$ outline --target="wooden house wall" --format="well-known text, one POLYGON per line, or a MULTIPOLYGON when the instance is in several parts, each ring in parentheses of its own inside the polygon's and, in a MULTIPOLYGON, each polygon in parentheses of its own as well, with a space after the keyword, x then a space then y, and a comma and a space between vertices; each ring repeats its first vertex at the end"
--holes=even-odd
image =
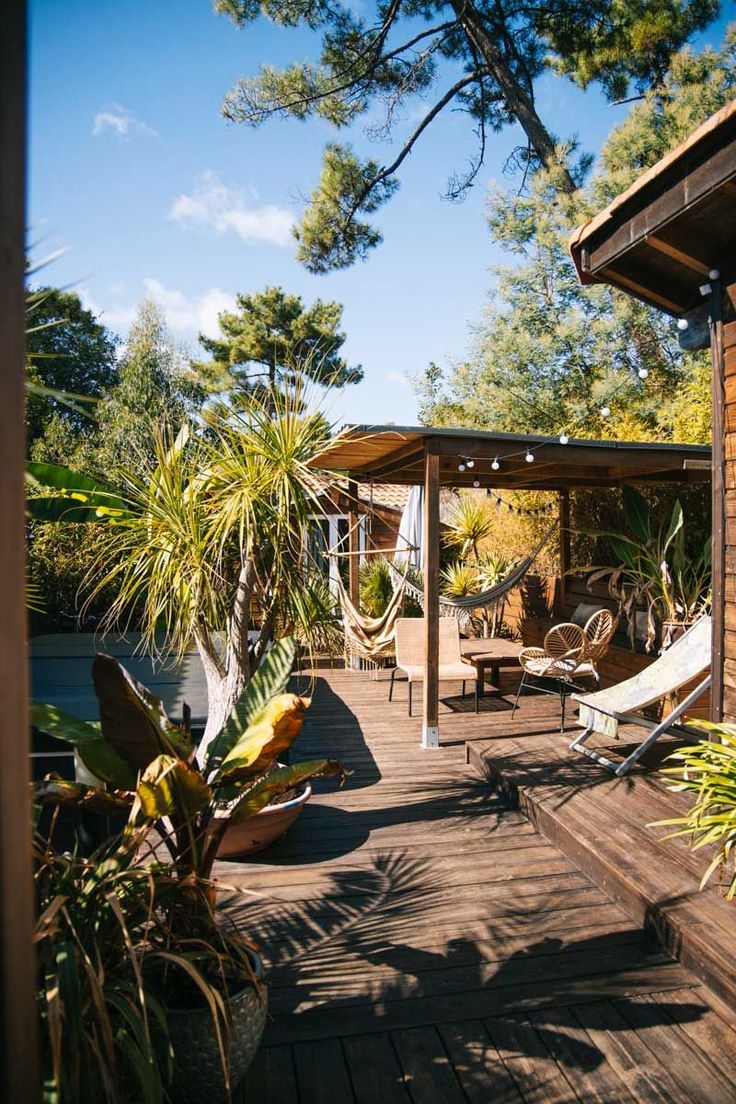
MULTIPOLYGON (((736 722, 736 321, 725 322, 723 329, 725 392, 724 428, 725 436, 725 503, 726 525, 724 591, 724 680, 723 707, 724 719, 732 723, 736 722)), ((736 283, 726 290, 731 301, 736 307, 736 283)))

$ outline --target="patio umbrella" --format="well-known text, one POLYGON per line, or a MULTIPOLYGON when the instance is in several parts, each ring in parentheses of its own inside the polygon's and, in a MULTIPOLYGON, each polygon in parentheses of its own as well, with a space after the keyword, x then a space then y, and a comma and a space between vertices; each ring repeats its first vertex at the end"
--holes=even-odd
MULTIPOLYGON (((408 552, 409 562, 412 567, 421 568, 423 561, 423 501, 424 495, 422 486, 412 486, 402 515, 397 542, 399 548, 415 546, 408 552)), ((406 553, 398 552, 394 559, 403 559, 406 553)))

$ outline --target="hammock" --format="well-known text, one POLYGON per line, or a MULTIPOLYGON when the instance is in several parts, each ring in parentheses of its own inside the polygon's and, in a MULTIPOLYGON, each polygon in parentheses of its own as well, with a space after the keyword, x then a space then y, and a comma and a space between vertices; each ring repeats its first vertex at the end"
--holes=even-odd
MULTIPOLYGON (((543 548, 548 542, 557 526, 553 526, 547 531, 538 545, 531 554, 521 560, 501 582, 486 590, 455 598, 440 596, 439 601, 442 615, 455 617, 462 621, 469 621, 471 612, 478 608, 495 606, 501 603, 510 591, 520 584, 543 548)), ((423 607, 424 595, 423 590, 404 578, 400 593, 406 593, 423 607)), ((403 578, 394 565, 389 563, 392 579, 403 578)))
POLYGON ((351 601, 339 576, 337 580, 337 590, 342 612, 346 643, 352 652, 367 659, 373 659, 392 651, 394 647, 395 622, 401 607, 407 577, 398 573, 400 582, 395 587, 390 601, 384 613, 378 617, 370 617, 357 610, 351 601))

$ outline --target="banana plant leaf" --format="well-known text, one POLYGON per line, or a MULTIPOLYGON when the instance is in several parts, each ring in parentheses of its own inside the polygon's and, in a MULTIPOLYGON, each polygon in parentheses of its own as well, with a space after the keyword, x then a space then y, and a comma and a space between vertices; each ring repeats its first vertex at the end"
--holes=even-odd
POLYGON ((209 805, 213 796, 212 791, 198 771, 191 768, 183 761, 167 755, 160 755, 148 765, 139 782, 137 793, 141 808, 146 817, 153 820, 171 816, 180 821, 189 820, 209 805))
POLYGON ((82 806, 94 812, 104 815, 112 815, 130 811, 132 800, 105 790, 66 780, 51 773, 42 780, 32 784, 32 802, 37 805, 50 803, 64 805, 82 806))
POLYGON ((97 654, 93 663, 92 673, 96 692, 100 705, 100 723, 103 736, 114 749, 137 771, 144 770, 160 753, 187 760, 193 756, 194 748, 186 732, 169 718, 161 700, 133 677, 115 658, 102 654, 97 654))
POLYGON ((343 764, 338 761, 327 759, 307 761, 278 768, 251 788, 229 816, 230 823, 241 823, 271 803, 280 795, 312 778, 320 776, 338 776, 343 782, 346 774, 343 764))
POLYGON ((122 499, 90 477, 56 464, 28 462, 26 470, 28 484, 40 491, 45 488, 64 493, 55 495, 33 494, 27 498, 27 509, 30 516, 37 521, 97 522, 112 517, 122 517, 130 512, 122 499))
POLYGON ((213 779, 214 784, 246 779, 254 776, 266 769, 291 745, 301 732, 304 714, 310 703, 308 699, 292 694, 281 694, 270 701, 256 722, 250 726, 225 758, 213 779))
POLYGON ((274 643, 249 681, 222 731, 211 744, 206 769, 207 773, 228 755, 251 726, 255 723, 274 697, 284 692, 292 673, 296 651, 296 644, 294 638, 288 637, 274 643))
POLYGON ((115 789, 130 790, 135 789, 136 773, 129 764, 104 737, 99 725, 84 721, 52 705, 33 702, 30 708, 30 722, 45 733, 74 746, 86 768, 102 781, 111 784, 115 789))

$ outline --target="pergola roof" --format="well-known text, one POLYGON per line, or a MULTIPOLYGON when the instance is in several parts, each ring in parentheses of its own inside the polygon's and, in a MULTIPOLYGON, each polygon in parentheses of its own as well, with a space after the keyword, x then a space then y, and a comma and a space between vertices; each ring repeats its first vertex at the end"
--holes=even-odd
POLYGON ((328 449, 313 460, 313 466, 339 470, 358 482, 387 481, 396 484, 422 484, 424 477, 424 456, 427 451, 440 456, 440 481, 442 485, 471 486, 477 478, 483 487, 519 489, 560 490, 570 487, 615 486, 634 482, 645 483, 699 481, 710 479, 710 446, 569 439, 568 444, 561 444, 558 437, 480 431, 472 429, 452 428, 347 425, 328 449), (466 457, 474 460, 473 467, 462 472, 457 467, 466 457), (524 458, 529 449, 535 458, 531 463, 524 458), (493 470, 491 465, 497 458, 500 468, 493 470))
POLYGON ((688 139, 644 173, 608 207, 574 232, 569 244, 582 284, 601 282, 614 285, 671 314, 685 314, 703 302, 698 288, 708 281, 709 272, 731 262, 736 242, 736 99, 705 121, 688 139))

